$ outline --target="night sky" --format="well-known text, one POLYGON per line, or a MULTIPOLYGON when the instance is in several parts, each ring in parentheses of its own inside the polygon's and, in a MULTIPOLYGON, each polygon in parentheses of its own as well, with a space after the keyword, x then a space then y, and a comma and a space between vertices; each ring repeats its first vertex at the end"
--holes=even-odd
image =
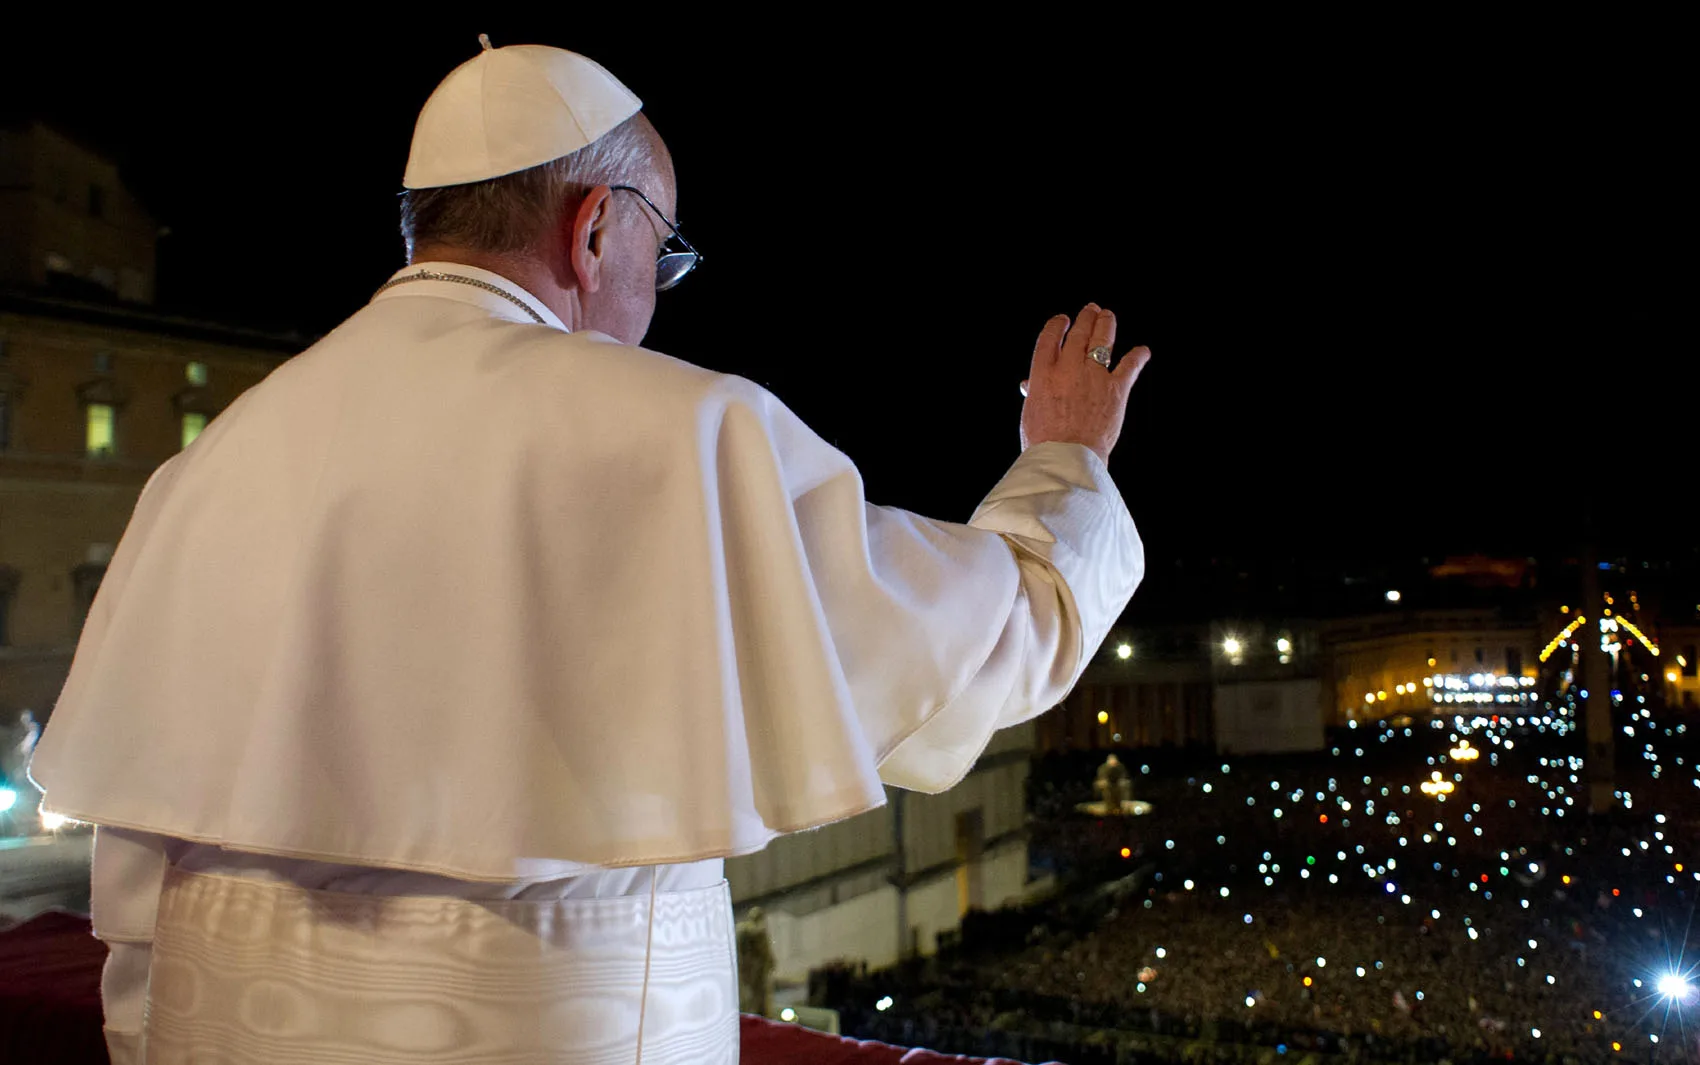
POLYGON ((552 43, 596 57, 638 93, 672 150, 681 179, 681 227, 705 253, 705 266, 662 300, 646 346, 764 383, 861 466, 871 499, 961 521, 1017 453, 1018 384, 1044 318, 1094 299, 1119 313, 1118 350, 1149 343, 1156 357, 1138 385, 1113 467, 1154 561, 1221 553, 1268 557, 1544 551, 1574 543, 1579 500, 1598 494, 1610 550, 1668 550, 1693 544, 1676 502, 1695 494, 1695 343, 1677 321, 1678 275, 1691 271, 1692 219, 1676 159, 1693 128, 1654 26, 1622 39, 1581 26, 1561 41, 1551 28, 1231 27, 1180 37, 1071 24, 974 34, 903 26, 741 24, 730 14, 710 36, 632 11, 616 20, 416 20, 430 28, 309 26, 233 40, 217 27, 38 36, 7 45, 3 97, 9 113, 45 116, 110 153, 163 226, 161 306, 246 323, 322 333, 359 307, 402 262, 395 203, 414 116, 433 86, 489 32, 496 44, 552 43))

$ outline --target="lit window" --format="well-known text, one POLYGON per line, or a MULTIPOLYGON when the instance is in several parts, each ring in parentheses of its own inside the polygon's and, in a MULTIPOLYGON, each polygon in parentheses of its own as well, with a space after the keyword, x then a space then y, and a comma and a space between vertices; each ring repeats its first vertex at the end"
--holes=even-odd
POLYGON ((207 384, 208 376, 206 364, 196 361, 192 361, 187 364, 186 371, 186 379, 193 386, 202 387, 207 384))
POLYGON ((92 403, 87 405, 87 452, 90 457, 109 457, 115 453, 115 408, 109 404, 92 403))
POLYGON ((205 428, 207 423, 207 416, 202 413, 189 412, 182 415, 182 447, 187 448, 194 442, 205 428))

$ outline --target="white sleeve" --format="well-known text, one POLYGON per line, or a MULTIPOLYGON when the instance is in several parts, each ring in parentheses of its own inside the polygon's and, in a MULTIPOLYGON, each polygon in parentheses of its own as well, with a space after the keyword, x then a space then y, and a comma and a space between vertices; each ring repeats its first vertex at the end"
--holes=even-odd
POLYGON ((113 1065, 140 1065, 144 1060, 142 1036, 155 922, 166 865, 164 840, 158 836, 101 826, 95 833, 91 885, 91 912, 94 934, 109 946, 109 955, 103 971, 101 990, 106 1042, 113 1065))
MULTIPOLYGON (((1065 698, 1125 607, 1144 574, 1144 552, 1134 523, 1102 460, 1086 446, 1050 442, 1028 448, 978 508, 968 525, 1001 536, 1012 554, 1019 578, 991 654, 959 693, 881 758, 880 775, 886 783, 915 790, 938 791, 954 785, 971 767, 995 730, 1031 719, 1065 698)), ((976 579, 966 572, 957 579, 976 579)))
MULTIPOLYGON (((1084 445, 1055 442, 1032 446, 1019 456, 966 524, 926 518, 907 511, 869 504, 855 466, 764 391, 747 387, 729 407, 722 424, 719 494, 734 599, 749 598, 739 677, 749 690, 773 697, 744 701, 746 719, 771 750, 790 756, 816 749, 805 761, 815 775, 842 763, 831 726, 848 714, 856 737, 837 741, 864 750, 879 783, 926 792, 945 791, 966 774, 998 728, 1029 719, 1062 701, 1130 599, 1144 572, 1144 551, 1131 516, 1103 461, 1084 445), (833 685, 799 683, 830 674, 833 685)), ((757 761, 775 776, 788 770, 770 754, 757 761)))

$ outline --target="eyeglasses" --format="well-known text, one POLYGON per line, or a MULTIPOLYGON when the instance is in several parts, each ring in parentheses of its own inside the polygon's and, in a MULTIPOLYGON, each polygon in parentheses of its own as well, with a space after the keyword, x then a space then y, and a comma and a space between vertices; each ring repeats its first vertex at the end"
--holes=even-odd
POLYGON ((675 286, 702 261, 702 256, 677 228, 641 190, 631 186, 613 186, 610 191, 631 191, 641 199, 671 231, 668 241, 664 241, 657 258, 656 291, 666 291, 675 286), (675 239, 684 247, 685 251, 667 251, 667 243, 675 239))

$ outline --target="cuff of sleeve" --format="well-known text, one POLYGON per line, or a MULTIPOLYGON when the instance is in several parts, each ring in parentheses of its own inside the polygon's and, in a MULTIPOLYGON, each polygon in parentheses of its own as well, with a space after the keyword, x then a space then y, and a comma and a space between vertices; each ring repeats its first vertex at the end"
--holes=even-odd
POLYGON ((1094 653, 1140 583, 1144 570, 1143 546, 1130 513, 1102 458, 1083 445, 1051 441, 1028 448, 977 509, 969 524, 1002 534, 1017 548, 1044 560, 1060 574, 1078 618, 1082 635, 1081 657, 1094 653))

